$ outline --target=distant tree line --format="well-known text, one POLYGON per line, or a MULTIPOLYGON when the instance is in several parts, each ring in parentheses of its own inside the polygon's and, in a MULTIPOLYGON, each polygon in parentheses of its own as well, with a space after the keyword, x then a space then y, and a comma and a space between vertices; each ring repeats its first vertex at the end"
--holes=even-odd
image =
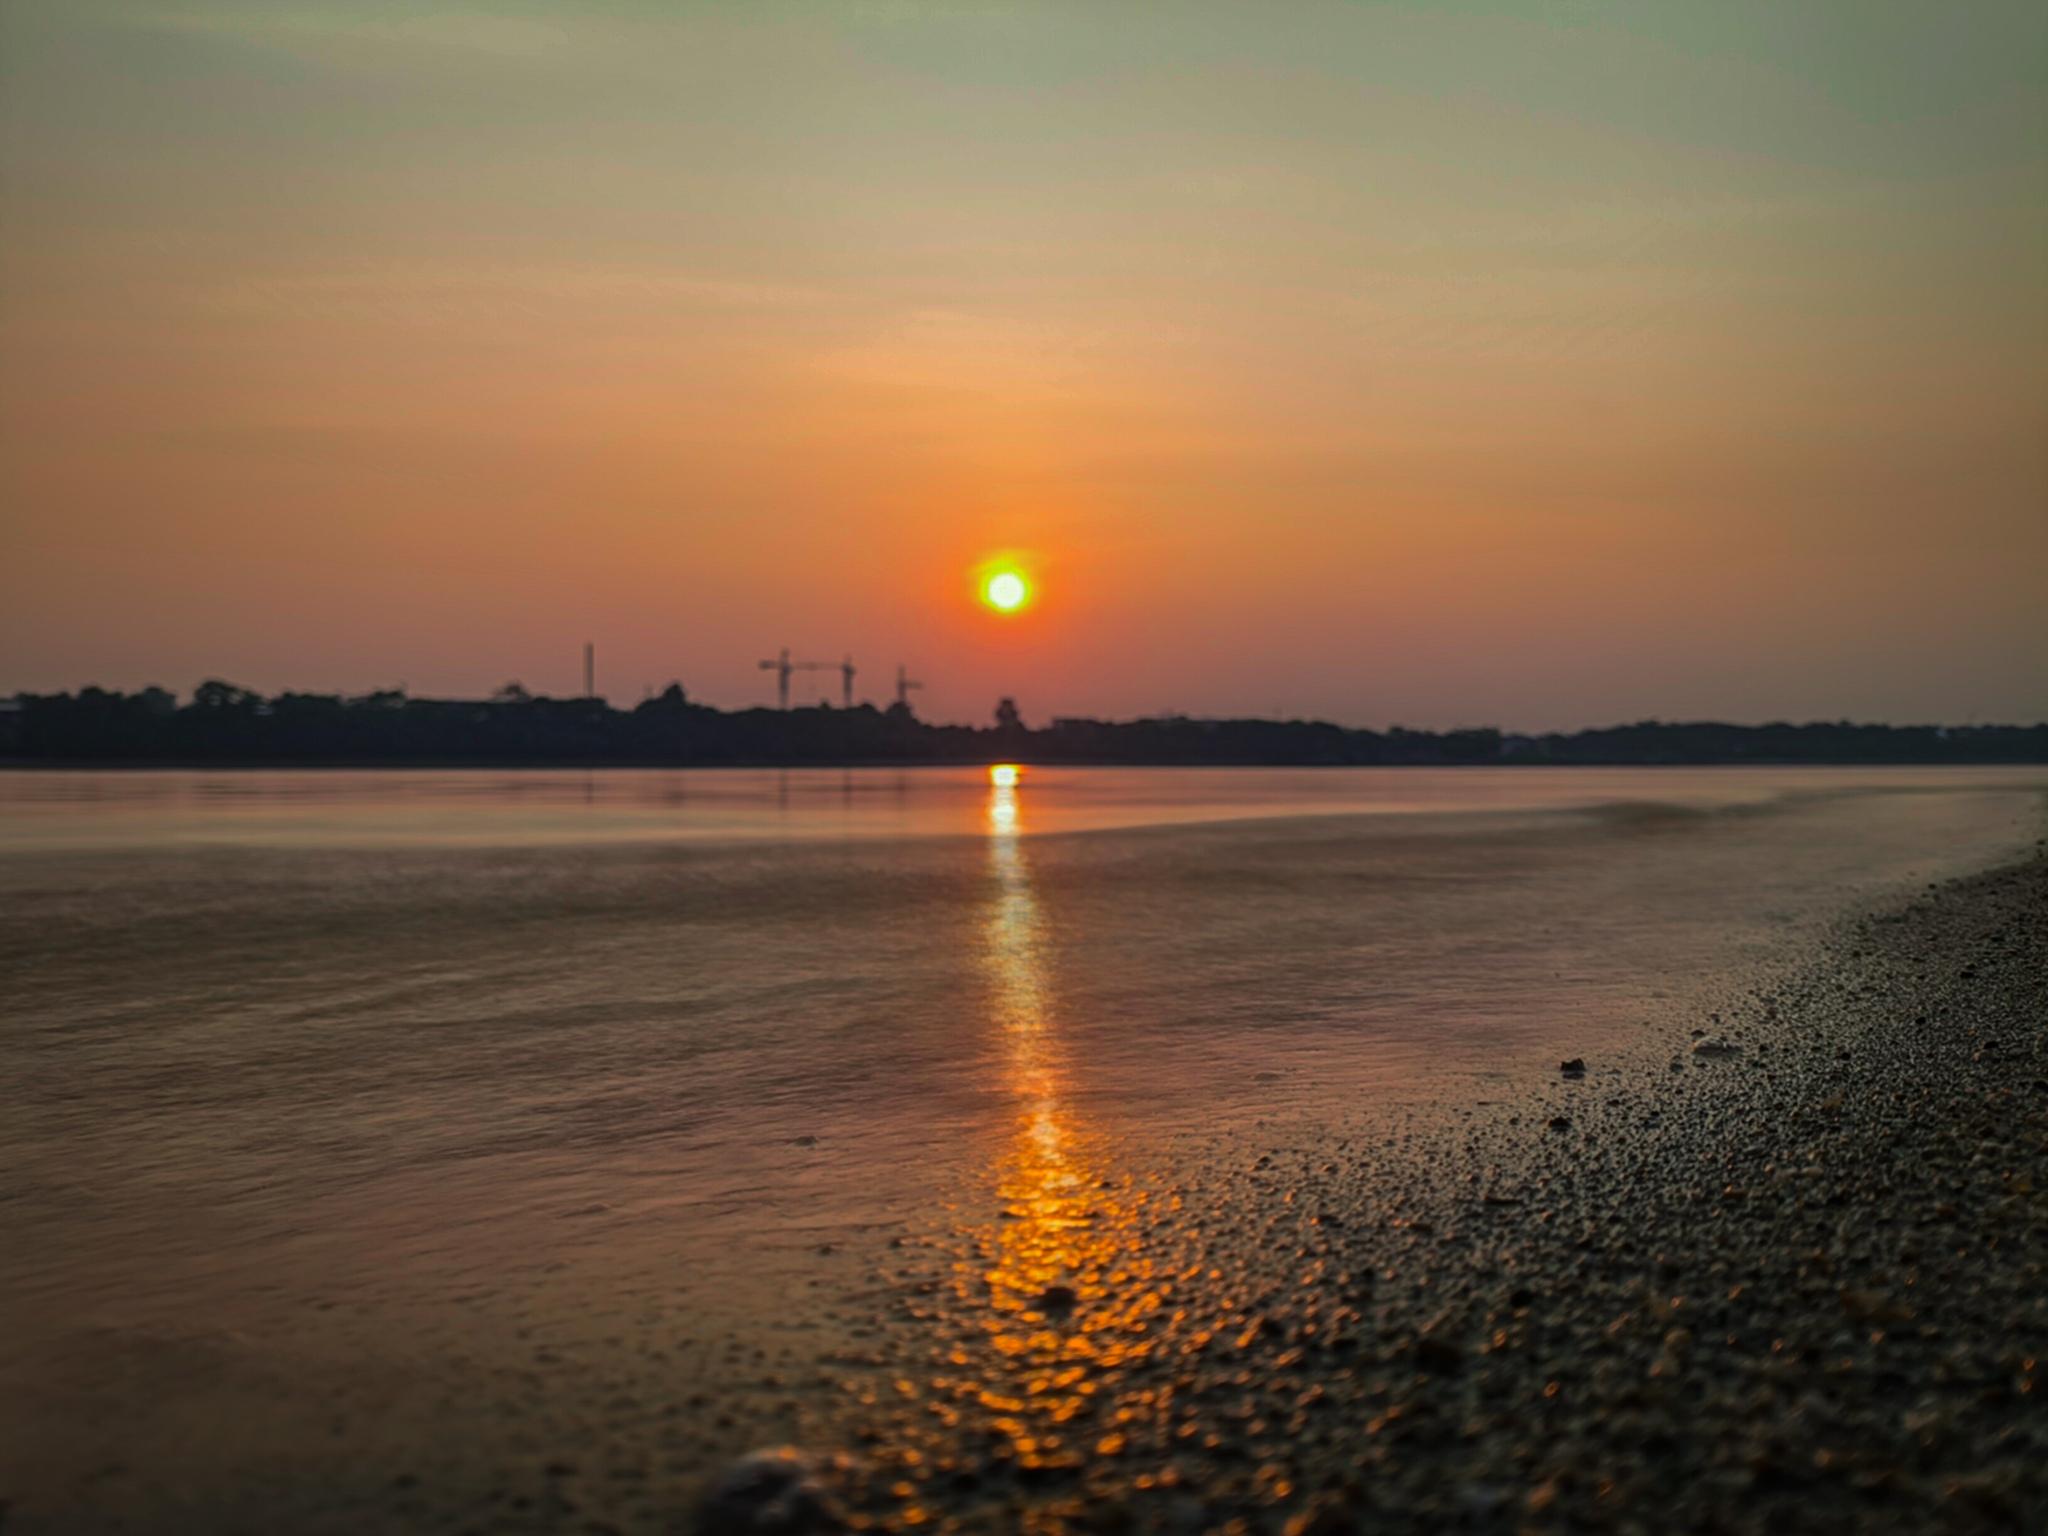
POLYGON ((1489 729, 1357 731, 1326 722, 1165 717, 1119 722, 1064 718, 1032 730, 1006 698, 989 728, 926 724, 903 705, 725 711, 690 701, 678 684, 630 709, 615 709, 602 699, 534 697, 514 684, 485 700, 422 699, 393 690, 350 697, 286 692, 270 698, 223 682, 208 681, 184 704, 162 687, 127 694, 88 687, 75 694, 22 694, 0 702, 0 763, 24 765, 837 765, 983 762, 996 759, 1041 763, 1164 765, 1259 765, 2048 763, 2048 725, 1896 726, 1840 723, 1746 725, 1651 722, 1565 734, 1515 735, 1489 729))

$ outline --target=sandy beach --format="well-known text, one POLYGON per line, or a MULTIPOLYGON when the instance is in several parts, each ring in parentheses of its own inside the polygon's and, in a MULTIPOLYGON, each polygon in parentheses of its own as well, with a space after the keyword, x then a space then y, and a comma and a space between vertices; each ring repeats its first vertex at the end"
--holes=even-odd
POLYGON ((2036 858, 1846 924, 1800 982, 1740 998, 1631 1063, 1599 1063, 1423 1146, 1428 1130, 1386 1145, 1276 1145, 1150 1185, 1043 1195, 1021 1178, 1014 1206, 971 1239, 882 1252, 858 1320, 865 1343, 827 1365, 849 1402, 843 1422, 812 1420, 812 1490, 792 1493, 796 1463, 744 1463, 711 1498, 707 1527, 745 1530, 766 1504, 876 1530, 1342 1532, 1358 1530, 2038 1531, 2048 1513, 2048 1424, 2039 1383, 2048 1319, 2042 1272, 2048 1188, 2048 864, 2036 858))

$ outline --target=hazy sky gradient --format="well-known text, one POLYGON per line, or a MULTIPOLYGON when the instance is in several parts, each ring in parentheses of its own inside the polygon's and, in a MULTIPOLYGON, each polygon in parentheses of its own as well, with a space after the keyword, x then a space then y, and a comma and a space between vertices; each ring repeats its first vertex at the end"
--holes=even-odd
POLYGON ((979 720, 1007 692, 1027 714, 1302 713, 1367 724, 1565 727, 1643 717, 2048 718, 2048 6, 2025 4, 990 4, 409 6, 5 3, 0 28, 0 691, 228 678, 258 688, 574 691, 587 638, 615 702, 674 677, 720 705, 771 700, 760 656, 854 654, 872 697, 900 659, 928 682, 927 714, 979 720), (1033 556, 1043 600, 1012 621, 971 602, 973 566, 1004 547, 1033 556))

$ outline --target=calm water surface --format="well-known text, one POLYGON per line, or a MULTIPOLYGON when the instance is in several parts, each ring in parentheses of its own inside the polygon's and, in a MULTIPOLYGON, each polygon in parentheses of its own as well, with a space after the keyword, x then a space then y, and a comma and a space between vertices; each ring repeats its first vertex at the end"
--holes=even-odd
POLYGON ((1336 1122, 1399 1104, 1448 1114, 1554 1072, 1558 1058, 1664 1051, 1728 988, 1787 964, 1844 909, 2015 855, 2041 835, 2048 775, 2036 770, 1042 770, 994 784, 988 771, 7 774, 0 777, 0 973, 6 1069, 0 1167, 7 1377, 26 1393, 87 1390, 116 1368, 75 1340, 187 1337, 209 1328, 280 1339, 316 1309, 358 1318, 357 1340, 437 1336, 462 1304, 469 1350, 567 1307, 614 1331, 657 1286, 681 1284, 730 1318, 801 1307, 804 1267, 845 1233, 1059 1193, 1062 1179, 1170 1155, 1175 1134, 1336 1122))

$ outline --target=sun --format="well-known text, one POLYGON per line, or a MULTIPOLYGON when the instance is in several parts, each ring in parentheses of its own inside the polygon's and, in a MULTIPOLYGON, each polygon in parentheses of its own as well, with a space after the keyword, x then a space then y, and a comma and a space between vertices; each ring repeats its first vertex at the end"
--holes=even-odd
POLYGON ((1030 586, 1023 575, 1012 569, 999 569, 987 576, 982 589, 983 600, 991 607, 1002 612, 1015 612, 1026 606, 1031 594, 1030 586))
POLYGON ((1016 548, 992 550, 971 569, 971 589, 976 600, 988 611, 1004 617, 1017 617, 1036 607, 1041 600, 1041 585, 1038 579, 1039 559, 1033 552, 1016 548))

